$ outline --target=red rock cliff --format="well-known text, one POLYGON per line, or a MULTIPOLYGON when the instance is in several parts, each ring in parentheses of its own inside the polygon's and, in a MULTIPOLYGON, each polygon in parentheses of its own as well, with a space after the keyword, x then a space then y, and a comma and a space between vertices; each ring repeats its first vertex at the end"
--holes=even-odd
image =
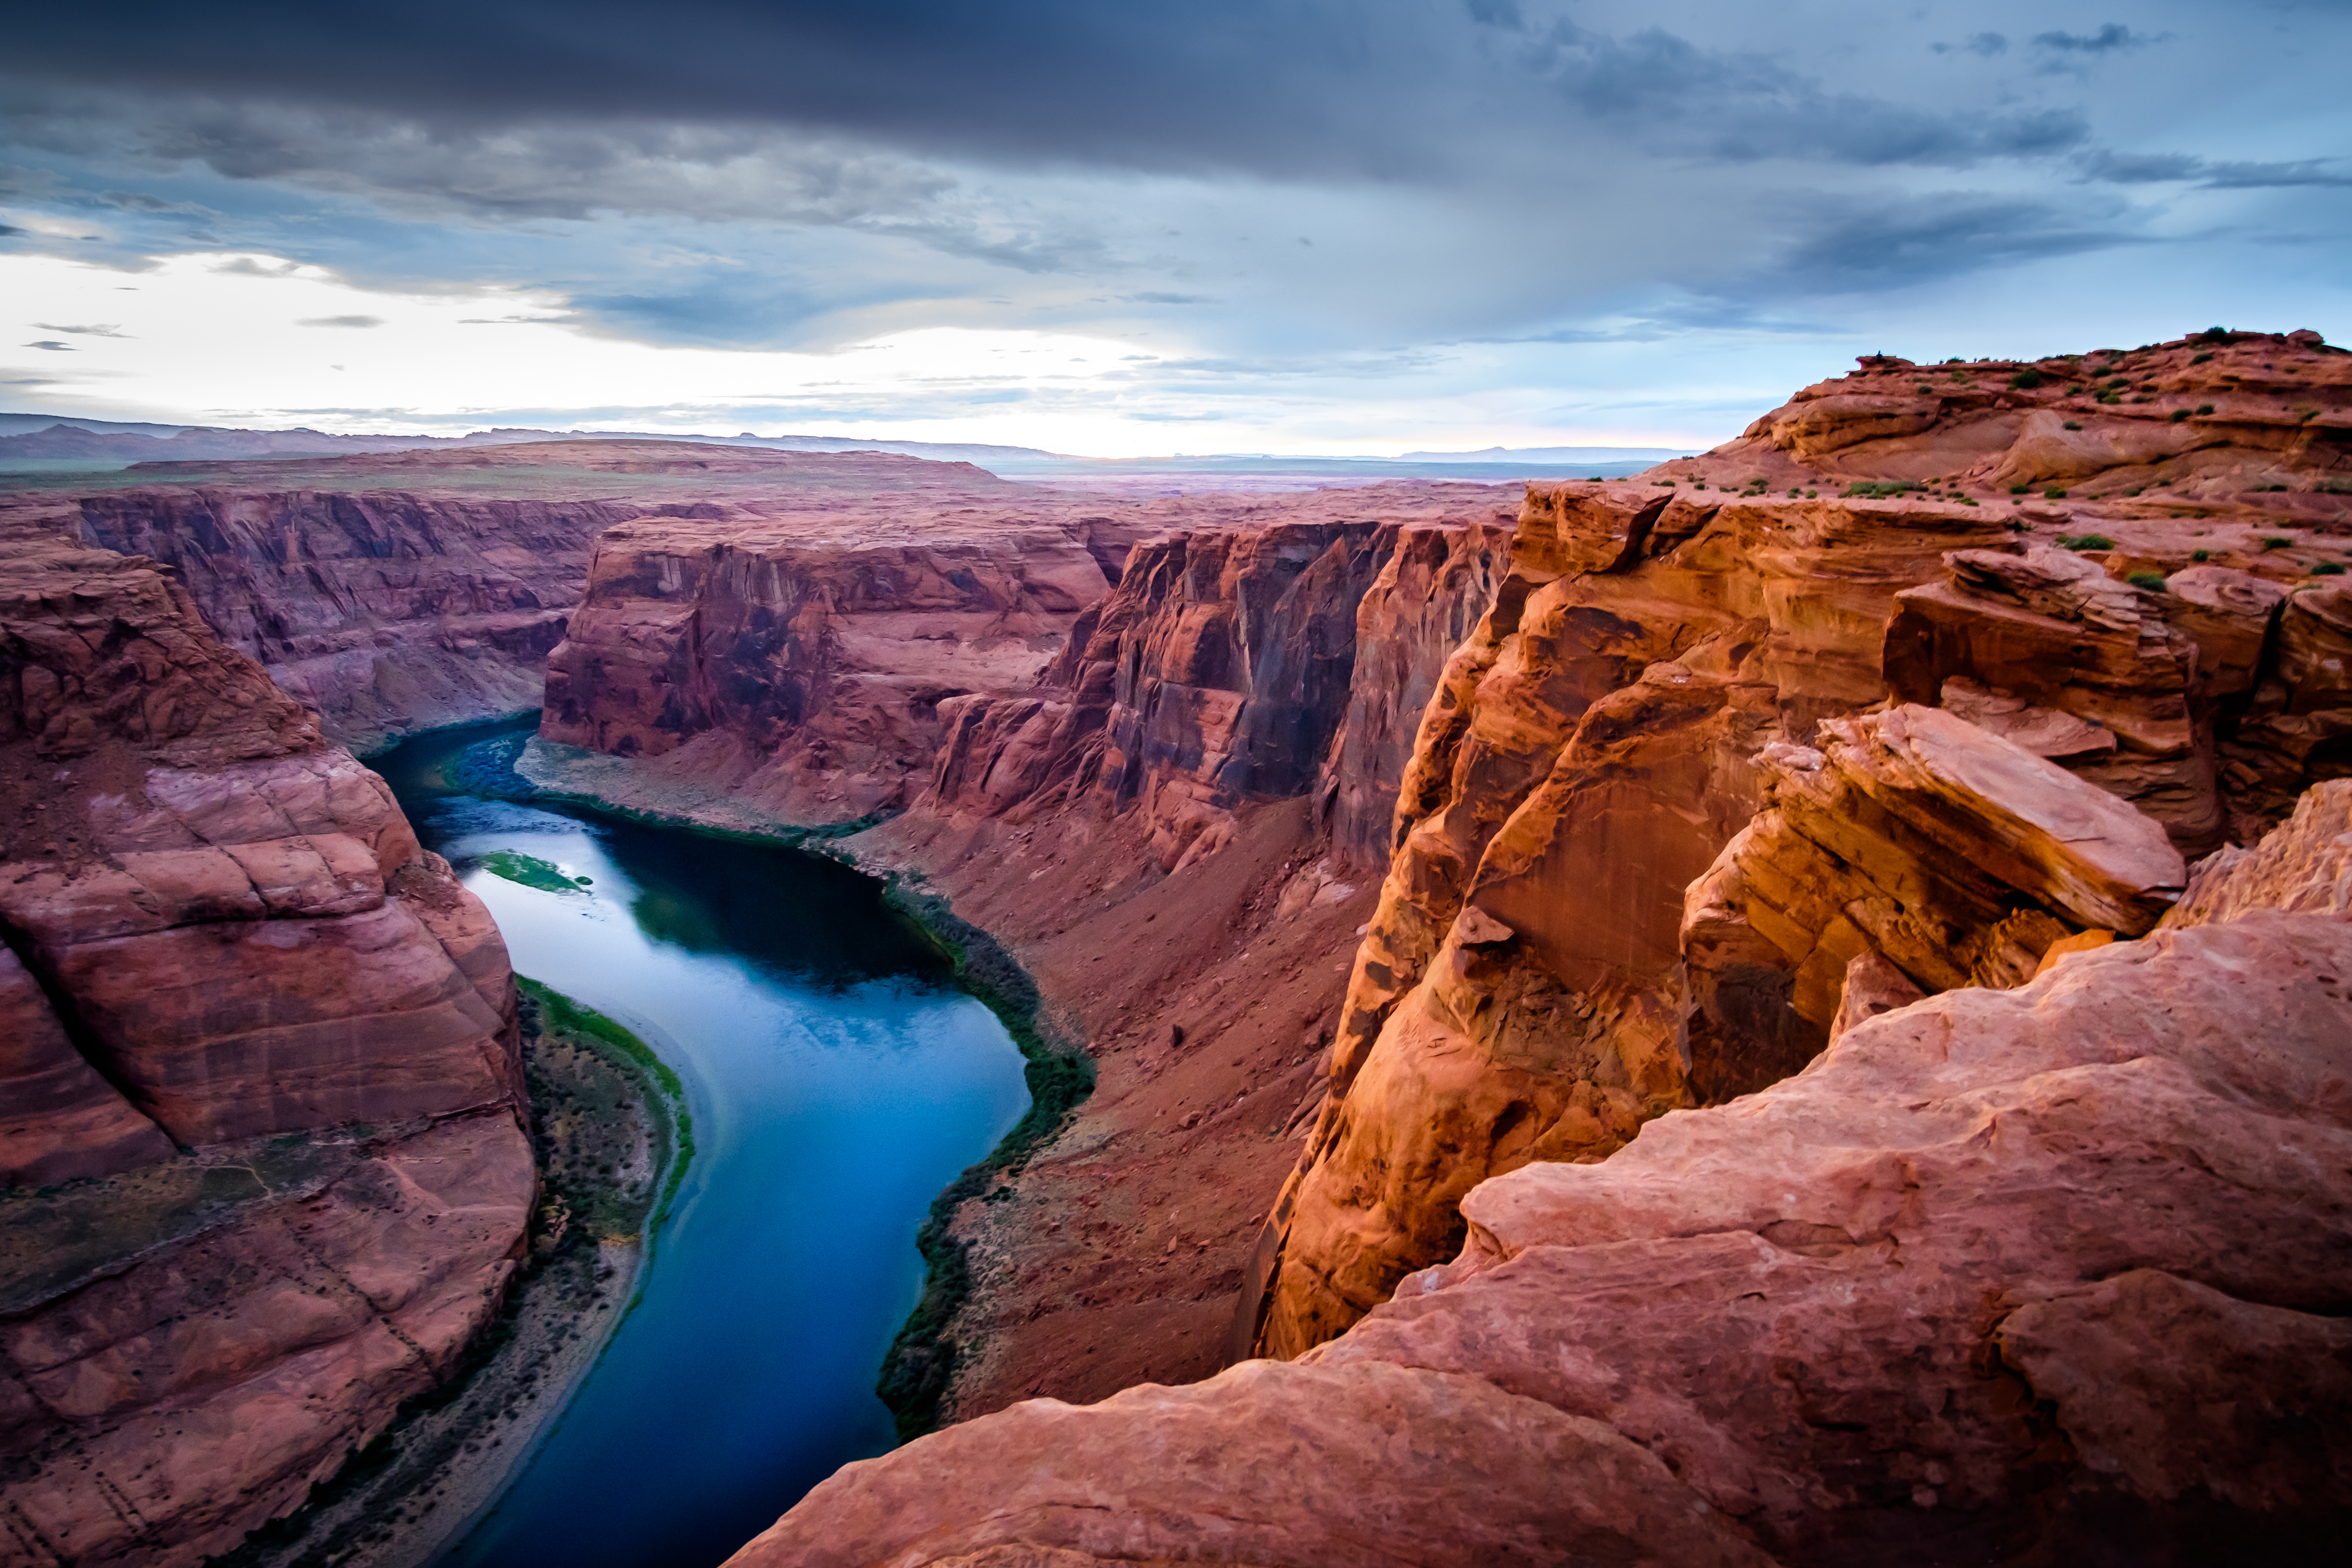
POLYGON ((1721 1108, 1671 1113, 1604 1163, 1536 1162, 1470 1190, 1468 1244, 1339 1337, 1291 1363, 1252 1361, 1193 1387, 1139 1386, 1087 1407, 1036 1399, 842 1470, 731 1560, 741 1568, 1184 1561, 1308 1568, 1326 1563, 2072 1562, 2305 1561, 2327 1555, 2352 1503, 2342 1456, 2352 1432, 2352 1249, 2347 1243, 2352 916, 2345 884, 2352 783, 2322 785, 2259 850, 2216 859, 2154 935, 2069 956, 2020 989, 1958 988, 1855 1024, 1800 1075, 1721 1108))
POLYGON ((383 781, 321 737, 316 718, 212 634, 174 578, 160 567, 20 526, 0 535, 0 1178, 8 1183, 0 1260, 0 1455, 9 1479, 0 1528, 8 1561, 192 1564, 292 1506, 390 1420, 401 1400, 432 1387, 499 1305, 536 1186, 523 1121, 512 977, 488 915, 416 841, 383 781))
POLYGON ((1269 1228, 1256 1343, 1292 1355, 1339 1331, 1462 1240, 1458 1199, 1480 1180, 1531 1161, 1603 1159, 1664 1110, 1731 1098, 1796 1071, 1829 1038, 1855 963, 1903 993, 2023 982, 2054 945, 2085 932, 2138 935, 2179 886, 2179 855, 2136 839, 2106 895, 2086 895, 2079 871, 1995 847, 2065 836, 2031 821, 2034 801, 2130 802, 2189 853, 2261 831, 2311 779, 2346 771, 2352 716, 2337 671, 2344 525, 2331 475, 2352 465, 2329 421, 2352 359, 2293 340, 2251 340, 2111 357, 2168 388, 2134 403, 2090 376, 2076 397, 2053 366, 1915 367, 1876 361, 1759 422, 1741 441, 1632 484, 1531 487, 1507 577, 1428 705, 1397 810, 1394 858, 1352 975, 1326 1106, 1269 1228), (2084 493, 2013 498, 2008 481, 2037 449, 2021 408, 2045 405, 2108 424, 2162 424, 2166 444, 2098 469, 2084 493), (1815 750, 1818 723, 1892 699, 1937 706, 1937 716, 1815 750), (2244 389, 2262 381, 2304 387, 2319 413, 2268 424, 2244 389), (2040 764, 1978 762, 1974 734, 2003 737, 2040 764), (2167 412, 2190 396, 2239 396, 2235 419, 2167 412))
POLYGON ((282 688, 321 713, 330 736, 362 749, 405 731, 519 711, 540 704, 544 666, 584 588, 591 540, 611 525, 647 516, 738 518, 778 507, 818 508, 888 495, 997 497, 1020 490, 972 467, 874 454, 790 454, 635 440, 537 443, 514 446, 252 462, 145 464, 131 472, 142 483, 58 502, 18 501, 17 507, 58 512, 89 543, 169 563, 224 643, 260 662, 282 688))

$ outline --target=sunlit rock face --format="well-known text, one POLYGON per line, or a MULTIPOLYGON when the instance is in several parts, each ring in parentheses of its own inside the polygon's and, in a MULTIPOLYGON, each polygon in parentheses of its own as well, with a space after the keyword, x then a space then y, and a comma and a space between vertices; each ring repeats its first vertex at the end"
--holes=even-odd
POLYGON ((512 975, 488 914, 416 840, 383 782, 321 736, 317 719, 248 658, 221 645, 167 570, 22 524, 0 532, 0 1354, 11 1374, 0 1406, 10 1560, 192 1564, 292 1506, 390 1420, 400 1401, 434 1386, 498 1307, 537 1189, 523 1113, 512 975))
MULTIPOLYGON (((2069 954, 2021 987, 1955 988, 1854 1021, 1800 1074, 1723 1106, 1667 1113, 1604 1162, 1535 1161, 1468 1191, 1466 1243, 1340 1334, 1290 1363, 1251 1361, 1191 1388, 1139 1387, 1085 1408, 1035 1400, 843 1470, 740 1552, 735 1563, 1090 1564, 1142 1560, 1306 1565, 1390 1554, 1424 1564, 1626 1560, 1836 1564, 1930 1560, 2139 1562, 2198 1552, 2295 1559, 2326 1552, 2352 1501, 2340 1456, 2352 1434, 2352 990, 2344 856, 2352 828, 2352 783, 2320 785, 2269 841, 2210 865, 2154 933, 2069 954)), ((2168 849, 2150 821, 2136 853, 2168 849)))
MULTIPOLYGON (((2344 553, 2305 513, 2331 504, 2311 473, 2336 461, 2324 427, 2283 448, 2200 436, 2179 499, 2141 483, 2018 499, 1990 483, 1993 441, 2011 411, 1912 392, 1916 429, 1890 434, 1815 388, 1735 444, 1618 485, 1532 486, 1492 604, 1436 684, 1400 789, 1387 880, 1352 973, 1327 1105, 1273 1217, 1255 1344, 1288 1355, 1329 1337, 1461 1242, 1460 1197, 1479 1181, 1528 1162, 1603 1159, 1659 1113, 1749 1092, 1801 1068, 1831 1035, 1856 963, 1900 991, 2023 983, 2054 946, 2090 933, 2142 933, 2181 884, 2180 857, 2260 834, 2309 783, 2352 768, 2338 754, 2352 726, 2332 641, 2345 590, 2313 570, 2344 553), (2067 813, 2098 805, 2131 819, 2133 896, 2086 901, 2048 882, 2067 813), (2269 489, 2281 463, 2303 476, 2301 489, 2269 489)), ((2314 384, 2334 385, 2345 358, 2281 340, 2267 346, 2314 384)), ((1870 361, 1854 380, 1874 385, 1894 369, 1870 361)), ((2230 374, 2226 352, 2194 371, 2230 374)))

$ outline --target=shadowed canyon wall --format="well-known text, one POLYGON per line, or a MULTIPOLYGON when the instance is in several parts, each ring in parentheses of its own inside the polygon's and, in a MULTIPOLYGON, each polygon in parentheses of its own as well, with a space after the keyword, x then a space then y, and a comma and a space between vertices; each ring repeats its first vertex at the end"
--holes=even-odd
POLYGON ((391 1419, 400 1401, 435 1386, 492 1314, 518 1257, 537 1186, 525 1132, 512 977, 488 914, 415 839, 383 782, 321 737, 317 719, 209 630, 173 576, 150 560, 96 550, 20 519, 0 530, 0 1179, 9 1186, 0 1255, 1 1554, 8 1561, 191 1564, 291 1507, 391 1419))

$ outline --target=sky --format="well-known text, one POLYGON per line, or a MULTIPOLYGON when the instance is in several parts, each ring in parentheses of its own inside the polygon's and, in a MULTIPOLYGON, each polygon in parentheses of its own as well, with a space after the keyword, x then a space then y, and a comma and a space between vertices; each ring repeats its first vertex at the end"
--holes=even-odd
POLYGON ((2008 356, 2137 345, 2215 325, 2352 337, 2351 0, 1994 0, 1972 5, 1706 0, 414 0, 402 5, 182 4, 20 8, 0 57, 0 410, 234 425, 441 433, 502 424, 1006 442, 1100 455, 1231 452, 1365 454, 1496 445, 1710 445, 1859 354, 2008 356))

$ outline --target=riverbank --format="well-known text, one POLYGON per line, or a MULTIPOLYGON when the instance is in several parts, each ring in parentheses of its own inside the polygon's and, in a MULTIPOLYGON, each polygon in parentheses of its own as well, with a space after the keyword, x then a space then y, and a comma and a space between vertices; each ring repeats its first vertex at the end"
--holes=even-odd
POLYGON ((902 1436, 969 1418, 1037 1396, 1086 1405, 1139 1383, 1181 1384, 1213 1375, 1231 1357, 1235 1305, 1268 1209, 1320 1104, 1356 931, 1371 915, 1377 882, 1338 866, 1303 801, 1247 808, 1237 836, 1216 853, 1164 873, 1139 812, 1110 818, 1079 807, 1027 823, 941 818, 919 809, 850 835, 833 828, 816 841, 704 781, 678 779, 657 765, 532 742, 515 746, 519 784, 568 796, 599 792, 617 812, 714 832, 798 843, 883 881, 890 902, 955 957, 962 984, 995 1009, 1024 1050, 1083 1051, 1089 1091, 1026 1126, 938 1194, 921 1232, 927 1288, 881 1370, 902 1436))
POLYGON ((352 1458, 299 1511, 254 1533, 238 1552, 211 1561, 215 1568, 425 1568, 487 1510, 552 1427, 634 1301, 668 1200, 692 1155, 692 1133, 677 1080, 641 1040, 609 1019, 527 979, 522 980, 525 1064, 542 1189, 525 1261, 502 1314, 439 1389, 405 1407, 395 1426, 352 1458))
POLYGON ((875 871, 841 842, 880 824, 877 818, 813 827, 788 823, 705 779, 669 777, 641 763, 517 735, 471 748, 450 770, 452 781, 478 793, 570 804, 641 822, 827 853, 883 881, 886 903, 922 933, 950 966, 956 985, 993 1011, 1023 1055, 1030 1108, 985 1158, 968 1167, 934 1199, 915 1239, 927 1269, 923 1291, 877 1371, 876 1391, 892 1414, 901 1442, 933 1429, 965 1349, 951 1335, 951 1326, 971 1294, 971 1242, 953 1229, 962 1205, 999 1189, 1064 1130, 1095 1087, 1096 1071, 1082 1032, 1050 1021, 1040 987, 1017 958, 985 929, 957 915, 948 896, 929 888, 919 872, 904 866, 875 871))

